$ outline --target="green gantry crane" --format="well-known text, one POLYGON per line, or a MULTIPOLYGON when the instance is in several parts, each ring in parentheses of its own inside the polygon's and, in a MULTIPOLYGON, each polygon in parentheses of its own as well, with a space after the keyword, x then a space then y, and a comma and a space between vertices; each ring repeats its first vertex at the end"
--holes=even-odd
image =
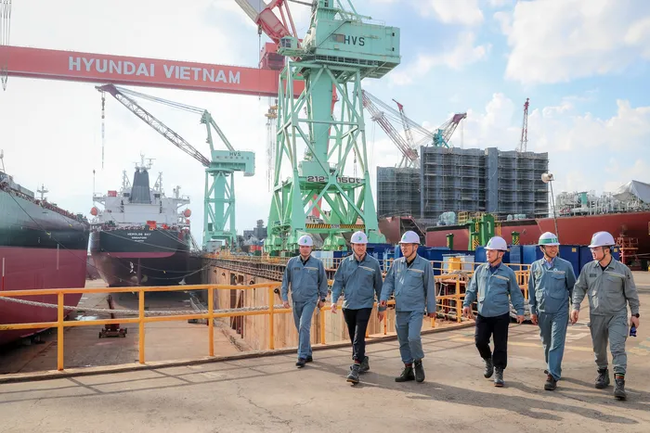
POLYGON ((155 97, 112 85, 112 84, 95 87, 101 92, 110 94, 133 113, 180 149, 201 163, 205 168, 204 214, 203 241, 203 250, 210 252, 226 245, 232 247, 236 244, 234 172, 243 171, 245 176, 253 176, 255 169, 255 152, 235 150, 207 110, 155 97), (181 136, 151 114, 131 97, 138 97, 201 115, 200 123, 205 124, 207 131, 207 142, 210 148, 211 159, 207 158, 181 136), (213 129, 227 148, 227 150, 216 150, 213 141, 213 129))
POLYGON ((359 15, 350 1, 346 0, 347 10, 341 0, 315 0, 310 3, 297 2, 311 7, 310 26, 303 38, 298 37, 286 0, 271 0, 269 4, 259 0, 235 0, 252 20, 258 24, 260 34, 264 31, 277 45, 277 53, 286 57, 287 61, 280 77, 273 191, 265 250, 273 254, 297 249, 297 240, 303 233, 315 233, 327 235, 322 249, 334 250, 347 248, 343 233, 365 229, 371 242, 385 242, 385 237, 379 232, 376 210, 371 190, 364 124, 361 81, 365 78, 381 78, 400 63, 399 28, 368 22, 372 18, 359 15), (350 176, 345 171, 353 157, 357 158, 363 177, 350 176), (294 100, 294 89, 302 81, 305 90, 294 100), (306 149, 302 159, 297 153, 299 144, 306 149), (309 218, 314 213, 320 214, 323 223, 309 218), (282 180, 283 167, 291 174, 282 180), (328 212, 321 207, 323 201, 329 206, 328 212), (278 8, 281 19, 273 12, 278 8), (337 116, 333 113, 338 101, 337 116))

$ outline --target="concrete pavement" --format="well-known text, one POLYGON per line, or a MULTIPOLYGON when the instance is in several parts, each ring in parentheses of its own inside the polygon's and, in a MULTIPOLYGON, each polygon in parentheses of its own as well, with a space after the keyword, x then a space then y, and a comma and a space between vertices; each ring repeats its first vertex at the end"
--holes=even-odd
MULTIPOLYGON (((596 372, 586 320, 584 313, 579 324, 569 327, 562 378, 555 392, 544 391, 543 355, 536 328, 531 325, 512 325, 510 329, 509 365, 505 373, 506 387, 499 389, 482 377, 482 363, 473 344, 473 329, 465 329, 424 336, 426 382, 398 384, 393 379, 401 367, 396 341, 387 341, 368 345, 371 371, 362 376, 362 383, 353 387, 345 381, 351 354, 349 348, 314 351, 315 362, 300 370, 294 368, 295 354, 104 375, 77 377, 0 385, 0 431, 4 433, 33 432, 205 432, 379 432, 399 430, 413 432, 449 431, 472 432, 496 431, 503 432, 610 431, 647 432, 650 424, 650 330, 644 314, 637 338, 628 338, 628 401, 620 402, 613 399, 613 387, 600 391, 592 387, 596 372)), ((650 285, 639 279, 642 307, 650 304, 650 285)))

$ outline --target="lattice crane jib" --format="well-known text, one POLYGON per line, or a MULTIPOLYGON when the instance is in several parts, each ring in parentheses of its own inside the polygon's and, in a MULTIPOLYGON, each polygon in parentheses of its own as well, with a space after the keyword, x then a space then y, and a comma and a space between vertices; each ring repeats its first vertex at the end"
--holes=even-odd
POLYGON ((234 172, 241 171, 246 176, 254 176, 255 156, 253 152, 235 150, 207 110, 151 96, 109 84, 96 87, 101 92, 110 94, 133 113, 177 147, 205 166, 204 216, 203 227, 203 250, 211 250, 220 245, 226 244, 233 246, 236 241, 234 172), (210 160, 177 133, 142 107, 135 98, 145 99, 201 115, 200 122, 206 126, 207 137, 206 141, 210 146, 210 160), (213 131, 220 139, 228 150, 215 149, 213 131))
MULTIPOLYGON (((310 28, 301 41, 285 25, 284 36, 279 39, 278 53, 287 57, 287 63, 282 73, 278 102, 276 153, 273 184, 273 194, 268 226, 269 234, 264 248, 271 253, 296 250, 298 237, 306 232, 327 235, 322 248, 332 250, 345 248, 344 233, 362 229, 368 233, 371 242, 384 242, 386 238, 379 232, 376 210, 371 190, 366 144, 361 82, 365 78, 381 78, 400 63, 399 46, 399 29, 369 22, 368 18, 358 14, 350 1, 319 0, 312 2, 310 28), (354 158, 355 150, 362 177, 349 176, 345 173, 354 158), (295 84, 304 81, 305 89, 297 99, 293 98, 295 84), (310 216, 315 208, 320 214, 323 221, 316 221, 310 216), (335 91, 339 99, 336 110, 331 109, 335 91), (283 168, 290 173, 289 178, 282 179, 283 168), (320 203, 326 203, 329 209, 322 209, 320 203), (304 156, 298 154, 305 148, 304 156)), ((254 18, 258 26, 273 39, 274 35, 267 31, 262 13, 254 18)), ((268 12, 273 6, 281 6, 285 2, 276 0, 263 9, 268 12)), ((284 21, 291 24, 290 13, 289 18, 284 21)), ((259 2, 248 0, 251 5, 259 2)))

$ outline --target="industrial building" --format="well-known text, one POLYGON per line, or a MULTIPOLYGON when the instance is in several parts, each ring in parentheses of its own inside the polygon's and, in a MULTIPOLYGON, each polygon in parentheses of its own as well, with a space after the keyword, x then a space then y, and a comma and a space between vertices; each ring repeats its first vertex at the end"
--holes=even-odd
POLYGON ((548 153, 501 151, 497 148, 473 149, 434 147, 420 147, 420 168, 399 168, 377 167, 377 199, 379 216, 410 215, 423 222, 434 225, 444 212, 487 212, 495 214, 500 219, 506 219, 511 216, 534 218, 548 216, 548 187, 541 179, 541 175, 548 171, 548 153))

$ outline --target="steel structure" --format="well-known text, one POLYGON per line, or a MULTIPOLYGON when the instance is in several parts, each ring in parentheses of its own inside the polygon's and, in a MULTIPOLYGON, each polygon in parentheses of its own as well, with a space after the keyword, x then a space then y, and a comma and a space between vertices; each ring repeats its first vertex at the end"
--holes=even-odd
POLYGON ((296 34, 290 12, 284 0, 272 0, 269 4, 256 0, 236 0, 248 15, 278 46, 278 53, 289 58, 280 78, 274 187, 265 249, 272 253, 296 249, 298 236, 306 232, 327 235, 323 249, 345 249, 344 233, 364 228, 372 243, 386 240, 379 231, 376 210, 371 191, 363 113, 361 81, 365 78, 381 78, 400 63, 399 46, 399 29, 367 22, 369 18, 359 15, 349 0, 345 9, 341 0, 316 0, 312 2, 309 30, 301 41, 296 34), (363 178, 346 176, 346 166, 356 150, 363 178), (322 216, 323 222, 311 223, 308 217, 315 208, 322 216), (305 88, 297 99, 293 98, 297 85, 303 81, 305 88), (335 117, 333 108, 335 91, 338 96, 338 111, 335 117), (289 178, 281 179, 282 168, 290 170, 289 178), (298 157, 299 144, 306 149, 304 157, 298 157), (328 203, 329 211, 321 208, 322 202, 328 203), (275 14, 274 9, 279 10, 280 18, 275 14))
POLYGON ((203 237, 203 250, 213 251, 217 245, 224 243, 233 246, 236 240, 235 217, 235 202, 234 171, 242 171, 246 177, 254 175, 254 166, 255 156, 253 152, 235 150, 207 110, 158 98, 110 85, 96 87, 101 93, 105 92, 111 95, 142 120, 177 147, 205 166, 204 218, 203 237), (206 157, 181 136, 147 111, 132 98, 139 97, 201 115, 201 123, 206 126, 207 134, 207 142, 210 146, 211 160, 206 157), (213 138, 213 129, 225 145, 228 150, 215 150, 213 138))

